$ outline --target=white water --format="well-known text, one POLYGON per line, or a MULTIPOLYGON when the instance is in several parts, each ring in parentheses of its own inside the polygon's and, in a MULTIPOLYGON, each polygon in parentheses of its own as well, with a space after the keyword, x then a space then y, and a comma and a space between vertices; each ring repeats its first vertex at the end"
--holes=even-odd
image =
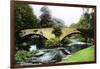
POLYGON ((73 42, 67 45, 69 46, 76 45, 92 45, 92 43, 82 42, 77 39, 69 39, 73 42))
POLYGON ((37 50, 37 49, 36 45, 31 45, 30 47, 32 48, 28 49, 31 51, 36 50, 37 50))

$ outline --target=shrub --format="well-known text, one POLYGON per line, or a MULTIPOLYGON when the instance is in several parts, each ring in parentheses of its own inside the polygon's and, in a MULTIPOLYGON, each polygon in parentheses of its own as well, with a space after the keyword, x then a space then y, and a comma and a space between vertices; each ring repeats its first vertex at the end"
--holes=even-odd
POLYGON ((53 29, 52 33, 55 34, 56 37, 60 37, 62 33, 61 28, 60 27, 57 27, 53 28, 53 29))
POLYGON ((62 43, 62 44, 66 45, 72 42, 70 41, 72 40, 66 39, 64 39, 62 43))
POLYGON ((57 38, 52 38, 48 40, 46 40, 45 45, 47 48, 55 47, 60 46, 60 40, 57 38))
POLYGON ((23 50, 19 51, 18 50, 15 56, 16 62, 24 62, 26 58, 28 58, 32 56, 32 52, 23 50))
POLYGON ((83 42, 87 42, 86 38, 81 37, 80 36, 79 41, 83 42))

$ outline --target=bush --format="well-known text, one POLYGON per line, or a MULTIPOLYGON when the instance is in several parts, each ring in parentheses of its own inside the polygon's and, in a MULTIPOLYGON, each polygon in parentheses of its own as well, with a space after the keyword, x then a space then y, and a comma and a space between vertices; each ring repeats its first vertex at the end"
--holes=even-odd
POLYGON ((21 50, 22 51, 18 51, 15 56, 16 62, 24 62, 26 58, 28 58, 32 56, 32 52, 29 51, 21 50))
POLYGON ((80 36, 79 41, 83 42, 87 42, 86 38, 81 37, 80 36))
POLYGON ((59 27, 55 27, 52 32, 56 37, 60 37, 62 33, 61 28, 59 27))
POLYGON ((60 44, 60 40, 57 38, 52 38, 48 40, 46 40, 45 45, 48 49, 49 48, 61 46, 60 44))
POLYGON ((72 42, 70 41, 72 40, 66 39, 64 39, 62 43, 62 44, 66 45, 72 42))

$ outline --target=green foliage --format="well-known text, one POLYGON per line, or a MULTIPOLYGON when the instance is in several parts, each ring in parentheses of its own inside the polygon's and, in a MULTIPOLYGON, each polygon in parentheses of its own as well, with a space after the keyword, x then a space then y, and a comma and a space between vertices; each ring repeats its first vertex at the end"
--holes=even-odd
POLYGON ((53 28, 53 29, 52 33, 55 34, 56 37, 60 37, 62 33, 61 28, 60 27, 57 27, 53 28))
MULTIPOLYGON (((70 27, 76 27, 82 34, 84 36, 84 38, 93 38, 94 35, 94 21, 93 20, 94 20, 94 11, 93 10, 90 13, 88 8, 84 8, 84 10, 83 10, 84 12, 83 15, 80 18, 79 22, 75 24, 72 24, 70 27), (84 10, 85 10, 85 11, 84 10)), ((80 38, 80 40, 85 41, 85 39, 82 38, 80 38)))
POLYGON ((87 39, 82 37, 79 37, 79 41, 83 42, 87 42, 87 39))
POLYGON ((79 27, 77 28, 82 28, 83 29, 87 28, 87 24, 85 19, 84 16, 85 15, 81 16, 79 21, 77 25, 79 27))
POLYGON ((21 50, 19 52, 18 50, 15 56, 16 63, 17 62, 25 62, 25 59, 28 58, 32 57, 33 56, 40 51, 36 50, 30 51, 21 50))
MULTIPOLYGON (((15 7, 15 12, 16 10, 15 15, 15 25, 14 23, 15 27, 15 39, 16 47, 19 48, 20 47, 21 49, 21 46, 20 46, 22 42, 22 41, 19 34, 21 30, 26 29, 28 29, 36 27, 37 23, 37 19, 35 15, 34 14, 33 10, 32 10, 31 6, 30 6, 26 4, 17 4, 16 2, 15 7)), ((24 48, 23 46, 22 48, 24 48)))
POLYGON ((65 38, 62 42, 63 45, 66 45, 72 42, 67 38, 66 40, 65 38))
POLYGON ((28 58, 32 56, 32 52, 21 50, 22 51, 18 51, 15 56, 16 63, 17 62, 24 62, 26 58, 28 58))
POLYGON ((16 10, 15 15, 15 30, 18 31, 25 29, 33 28, 35 26, 37 19, 33 12, 33 11, 31 7, 31 6, 24 4, 15 4, 15 12, 16 10))
POLYGON ((57 38, 52 38, 48 40, 46 40, 45 45, 47 48, 56 47, 60 46, 60 40, 57 38))
POLYGON ((72 23, 70 26, 70 28, 77 28, 77 23, 72 23))
POLYGON ((79 22, 75 24, 74 23, 69 27, 74 27, 84 29, 92 29, 93 31, 94 25, 93 27, 94 21, 93 23, 94 18, 93 14, 94 14, 93 10, 90 14, 88 7, 87 9, 85 7, 85 10, 86 10, 88 11, 84 11, 83 9, 84 12, 82 16, 80 18, 79 22))
POLYGON ((79 28, 84 29, 92 29, 93 32, 94 25, 92 24, 94 24, 93 19, 94 21, 94 15, 93 17, 94 12, 93 11, 90 13, 89 14, 89 10, 84 13, 83 14, 80 19, 78 23, 79 28))

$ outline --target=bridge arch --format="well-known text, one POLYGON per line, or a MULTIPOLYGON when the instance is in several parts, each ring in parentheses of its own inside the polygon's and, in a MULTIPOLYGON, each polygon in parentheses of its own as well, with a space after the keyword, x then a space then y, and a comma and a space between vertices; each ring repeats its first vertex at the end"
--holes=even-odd
POLYGON ((37 45, 36 46, 38 49, 43 48, 44 48, 44 43, 46 39, 47 41, 47 38, 42 35, 38 34, 29 34, 27 35, 23 37, 22 36, 23 43, 25 43, 29 46, 33 45, 37 45))
POLYGON ((70 37, 76 34, 78 34, 82 35, 83 34, 79 31, 74 32, 70 33, 63 37, 61 41, 63 41, 66 37, 70 37))
POLYGON ((29 35, 25 35, 23 38, 22 36, 23 39, 32 38, 41 38, 48 39, 46 37, 40 34, 27 34, 29 35))

